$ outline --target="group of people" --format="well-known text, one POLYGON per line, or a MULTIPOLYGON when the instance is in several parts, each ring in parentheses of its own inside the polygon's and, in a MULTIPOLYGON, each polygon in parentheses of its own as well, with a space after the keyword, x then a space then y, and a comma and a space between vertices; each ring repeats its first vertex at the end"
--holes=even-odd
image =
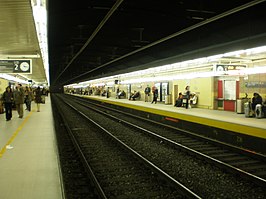
POLYGON ((2 96, 2 100, 4 105, 6 117, 6 121, 10 121, 12 117, 12 112, 13 106, 15 106, 19 116, 19 118, 23 118, 24 112, 24 106, 23 108, 24 102, 26 105, 26 110, 31 111, 31 103, 34 99, 37 106, 37 112, 40 112, 40 103, 42 103, 42 97, 43 93, 40 87, 33 91, 30 87, 26 86, 25 88, 20 84, 18 84, 13 91, 10 86, 7 87, 2 96))
MULTIPOLYGON (((186 108, 190 108, 191 103, 192 104, 195 104, 197 101, 197 97, 195 93, 191 93, 190 91, 190 87, 188 86, 186 86, 184 94, 180 93, 179 94, 179 95, 174 106, 179 107, 183 106, 183 102, 184 103, 186 108)), ((151 95, 153 96, 153 98, 151 102, 152 104, 155 103, 156 105, 158 97, 159 94, 158 89, 155 85, 150 88, 148 84, 144 91, 145 97, 144 101, 147 102, 148 102, 151 95)), ((135 91, 129 96, 129 100, 135 100, 140 97, 140 93, 139 91, 135 91)), ((124 96, 125 96, 125 92, 118 89, 117 90, 117 98, 119 99, 124 96)))
MULTIPOLYGON (((151 91, 153 95, 153 99, 151 103, 157 103, 158 94, 158 90, 154 85, 151 89, 147 84, 147 86, 144 91, 145 95, 145 102, 148 102, 149 100, 149 96, 151 95, 151 91)), ((140 92, 135 90, 134 91, 134 92, 129 95, 128 99, 131 100, 135 101, 136 99, 140 98, 140 92)), ((121 98, 125 98, 126 96, 126 94, 124 90, 119 90, 119 87, 116 91, 116 98, 121 99, 121 98)))
POLYGON ((182 107, 185 102, 185 107, 186 109, 191 108, 192 103, 193 104, 196 104, 197 102, 197 97, 195 93, 190 92, 190 87, 188 86, 186 86, 184 94, 183 94, 180 92, 177 99, 176 100, 175 105, 173 106, 178 107, 182 107))
POLYGON ((149 97, 151 94, 152 91, 153 99, 151 103, 153 104, 154 103, 156 104, 157 103, 158 95, 158 88, 155 86, 154 85, 151 89, 149 86, 148 84, 144 91, 145 95, 145 102, 148 102, 149 101, 149 97))

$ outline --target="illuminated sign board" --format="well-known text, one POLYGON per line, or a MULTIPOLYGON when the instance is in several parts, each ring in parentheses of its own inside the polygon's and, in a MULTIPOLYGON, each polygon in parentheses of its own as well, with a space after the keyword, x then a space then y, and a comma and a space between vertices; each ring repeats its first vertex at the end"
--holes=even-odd
POLYGON ((16 73, 31 74, 32 72, 32 60, 30 59, 23 59, 19 60, 0 60, 0 73, 16 73))
POLYGON ((223 72, 235 70, 241 70, 246 68, 247 66, 248 65, 238 64, 217 64, 215 65, 214 66, 214 71, 219 72, 223 72))

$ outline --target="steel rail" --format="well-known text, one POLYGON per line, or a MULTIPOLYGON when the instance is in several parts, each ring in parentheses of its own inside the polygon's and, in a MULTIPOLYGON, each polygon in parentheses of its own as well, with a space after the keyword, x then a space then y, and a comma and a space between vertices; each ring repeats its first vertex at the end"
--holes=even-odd
POLYGON ((199 196, 181 183, 179 182, 161 169, 151 162, 134 150, 123 142, 121 141, 113 135, 107 130, 99 124, 86 115, 86 113, 84 113, 76 108, 71 104, 67 102, 64 99, 64 102, 76 111, 81 115, 99 128, 104 132, 111 138, 116 142, 120 144, 125 149, 131 153, 140 160, 149 168, 151 169, 156 173, 163 179, 164 179, 171 184, 174 188, 178 190, 185 196, 191 198, 195 198, 200 199, 201 197, 199 196))
MULTIPOLYGON (((183 145, 179 143, 173 141, 169 139, 159 135, 153 132, 138 126, 122 119, 109 114, 109 113, 104 112, 90 106, 90 109, 92 109, 95 111, 105 115, 106 116, 120 122, 135 128, 149 135, 156 137, 156 139, 162 140, 172 145, 173 146, 180 148, 188 152, 193 155, 199 156, 211 163, 214 163, 219 167, 224 169, 225 168, 232 173, 236 173, 239 174, 244 177, 253 181, 259 185, 262 186, 266 187, 266 179, 264 179, 260 177, 245 171, 241 169, 224 162, 221 161, 210 156, 183 145)), ((135 117, 135 115, 131 115, 128 113, 123 113, 124 114, 132 116, 130 117, 135 117)), ((84 106, 88 107, 88 105, 81 103, 77 101, 79 103, 84 106)), ((202 139, 208 140, 201 136, 199 137, 202 139)), ((112 111, 116 111, 118 110, 112 109, 112 111)), ((247 153, 247 151, 243 151, 243 153, 247 153)), ((223 143, 219 142, 220 146, 223 143)), ((120 110, 119 112, 122 113, 120 110)), ((214 142, 214 140, 211 141, 214 142)), ((228 144, 227 147, 229 147, 228 144)), ((140 118, 143 119, 145 118, 140 118)), ((261 157, 263 156, 258 156, 261 157)))
MULTIPOLYGON (((88 174, 91 178, 101 199, 107 199, 107 198, 97 179, 91 167, 82 151, 78 143, 78 142, 72 132, 71 128, 70 128, 66 119, 64 115, 61 114, 61 111, 59 111, 59 113, 64 123, 65 127, 67 130, 67 131, 70 136, 73 143, 80 156, 88 174)), ((74 110, 76 108, 72 106, 71 106, 74 110)))

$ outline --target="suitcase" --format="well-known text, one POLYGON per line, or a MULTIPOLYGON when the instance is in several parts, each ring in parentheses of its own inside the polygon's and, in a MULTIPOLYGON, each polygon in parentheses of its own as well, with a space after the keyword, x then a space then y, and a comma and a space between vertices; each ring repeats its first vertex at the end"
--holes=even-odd
POLYGON ((251 106, 251 102, 247 102, 245 103, 244 104, 244 109, 245 117, 253 117, 251 106))
POLYGON ((259 118, 257 119, 262 118, 264 117, 264 113, 262 109, 262 105, 261 104, 257 104, 255 108, 255 114, 256 118, 259 118))

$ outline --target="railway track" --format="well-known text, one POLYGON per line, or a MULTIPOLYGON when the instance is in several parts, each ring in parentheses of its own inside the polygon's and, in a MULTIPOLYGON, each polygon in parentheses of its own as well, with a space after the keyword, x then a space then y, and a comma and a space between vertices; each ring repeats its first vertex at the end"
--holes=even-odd
POLYGON ((99 199, 101 198, 96 190, 97 190, 96 186, 89 174, 88 170, 86 170, 86 165, 84 168, 84 160, 79 156, 78 151, 79 149, 76 147, 74 142, 73 142, 69 133, 69 126, 66 122, 64 116, 60 115, 60 111, 55 103, 52 103, 53 109, 53 116, 55 121, 55 125, 56 137, 59 155, 61 172, 63 187, 62 189, 64 193, 64 198, 72 199, 73 198, 99 199))
MULTIPOLYGON (((114 110, 108 109, 105 107, 101 107, 98 105, 92 105, 96 107, 96 110, 102 109, 110 116, 111 114, 119 117, 115 119, 120 123, 125 122, 122 120, 128 120, 124 123, 134 123, 133 125, 135 130, 141 127, 143 132, 144 132, 149 136, 156 136, 160 142, 167 143, 185 151, 198 157, 202 158, 206 161, 239 176, 239 175, 244 178, 248 178, 248 180, 258 184, 262 190, 265 188, 265 157, 262 155, 251 153, 242 149, 234 147, 212 140, 201 137, 175 128, 144 119, 145 118, 140 118, 114 110), (143 130, 144 126, 146 130, 143 130)), ((86 100, 86 104, 82 105, 88 106, 86 100)), ((92 109, 92 106, 90 103, 90 109, 92 109)))
MULTIPOLYGON (((63 113, 65 119, 64 124, 68 126, 67 128, 73 143, 76 143, 76 148, 80 157, 83 157, 83 162, 86 162, 85 166, 90 167, 85 170, 90 170, 91 174, 89 175, 95 177, 94 182, 97 182, 98 190, 103 190, 99 197, 102 198, 112 198, 116 199, 123 198, 201 198, 190 190, 146 159, 137 152, 122 142, 101 126, 88 117, 84 111, 79 110, 71 104, 64 103, 56 97, 53 97, 53 101, 59 112, 63 113)), ((65 102, 69 100, 64 99, 65 102)))

